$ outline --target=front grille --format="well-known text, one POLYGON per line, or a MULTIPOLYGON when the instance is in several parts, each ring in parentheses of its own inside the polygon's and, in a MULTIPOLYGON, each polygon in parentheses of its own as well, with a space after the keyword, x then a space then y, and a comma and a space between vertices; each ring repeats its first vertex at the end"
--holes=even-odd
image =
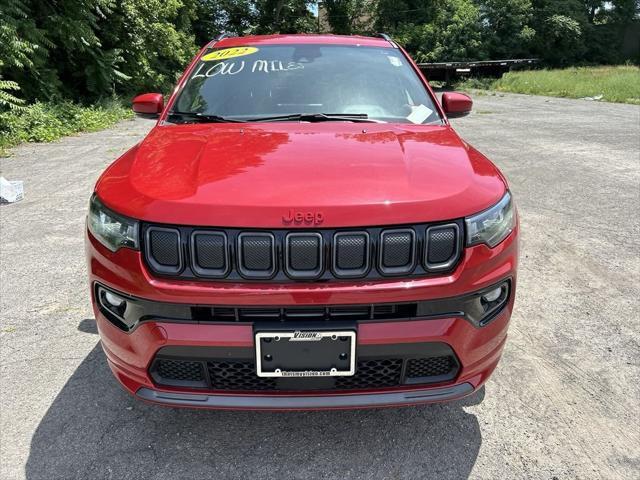
POLYGON ((396 386, 400 384, 402 365, 402 359, 390 359, 374 359, 358 362, 356 373, 354 376, 344 377, 338 377, 336 380, 336 389, 360 389, 390 387, 396 386))
POLYGON ((382 246, 379 269, 388 275, 406 273, 412 270, 414 266, 415 250, 416 246, 415 238, 415 234, 414 230, 404 229, 402 230, 386 231, 382 233, 381 241, 382 246))
POLYGON ((150 265, 156 272, 166 274, 175 274, 181 271, 183 267, 180 233, 178 229, 169 228, 153 227, 146 230, 146 242, 149 246, 149 253, 148 258, 150 265))
POLYGON ((223 233, 217 232, 196 232, 191 235, 191 249, 192 253, 191 264, 194 271, 203 276, 221 277, 225 275, 229 268, 229 263, 227 243, 227 237, 223 233))
POLYGON ((202 365, 200 362, 190 361, 168 360, 163 360, 157 364, 157 372, 160 377, 177 381, 200 382, 204 379, 202 369, 202 365))
POLYGON ((455 254, 455 241, 459 233, 458 225, 450 225, 431 227, 427 229, 426 240, 426 263, 427 267, 435 271, 449 268, 454 260, 455 254))
POLYGON ((268 281, 319 281, 356 278, 373 279, 400 275, 415 276, 434 274, 453 268, 460 258, 462 249, 462 221, 438 225, 417 225, 399 228, 375 227, 356 231, 325 229, 314 231, 290 231, 286 230, 256 231, 233 229, 213 229, 143 225, 143 250, 147 264, 155 274, 185 278, 207 278, 232 281, 251 280, 268 281))
POLYGON ((369 264, 369 254, 370 244, 368 232, 354 232, 352 233, 339 233, 335 235, 334 245, 333 266, 334 270, 341 276, 358 276, 363 274, 368 270, 369 264))
POLYGON ((273 235, 268 233, 241 233, 238 238, 239 270, 246 278, 270 278, 275 271, 275 241, 273 235))
POLYGON ((328 390, 360 390, 397 387, 406 384, 425 384, 450 381, 454 379, 459 369, 456 358, 452 355, 445 356, 403 359, 399 357, 365 358, 358 361, 355 375, 347 377, 331 377, 296 379, 284 378, 265 378, 257 376, 254 361, 238 359, 204 359, 200 361, 168 359, 159 357, 152 363, 151 374, 156 384, 170 386, 189 386, 224 391, 250 392, 255 391, 328 390), (203 373, 206 367, 206 379, 203 373))
POLYGON ((272 390, 276 388, 275 382, 273 378, 263 378, 256 375, 256 368, 254 363, 234 361, 209 361, 207 365, 210 379, 211 387, 217 390, 246 390, 251 391, 268 390, 272 390))
POLYGON ((191 307, 191 317, 201 322, 250 322, 273 321, 283 322, 304 320, 313 321, 354 320, 372 320, 385 319, 383 320, 417 317, 418 303, 403 303, 401 304, 386 304, 364 305, 301 307, 191 307))
POLYGON ((317 277, 322 271, 322 235, 315 233, 289 233, 285 240, 285 268, 288 275, 293 278, 306 278, 311 279, 317 277))
POLYGON ((449 356, 439 356, 441 357, 420 358, 410 359, 407 363, 407 367, 406 376, 411 379, 417 379, 431 377, 436 377, 448 375, 455 367, 455 360, 449 356))

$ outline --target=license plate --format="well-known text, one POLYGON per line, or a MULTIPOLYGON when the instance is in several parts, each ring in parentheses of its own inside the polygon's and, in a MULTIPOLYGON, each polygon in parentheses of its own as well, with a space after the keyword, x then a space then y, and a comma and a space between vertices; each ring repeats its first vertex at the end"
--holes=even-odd
POLYGON ((287 332, 257 332, 255 338, 257 376, 262 377, 307 377, 350 376, 355 374, 355 359, 356 333, 352 331, 323 331, 298 330, 287 332))

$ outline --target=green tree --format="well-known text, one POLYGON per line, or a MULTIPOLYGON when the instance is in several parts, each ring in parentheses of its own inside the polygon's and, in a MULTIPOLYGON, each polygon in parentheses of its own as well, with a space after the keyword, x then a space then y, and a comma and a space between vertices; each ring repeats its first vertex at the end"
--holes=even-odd
MULTIPOLYGON (((394 32, 403 25, 411 23, 415 25, 429 24, 434 20, 438 7, 434 1, 424 0, 378 0, 375 10, 375 27, 377 31, 388 32, 394 32)), ((439 0, 438 4, 442 3, 439 0)))
POLYGON ((613 8, 611 17, 613 22, 617 23, 626 24, 640 20, 640 1, 636 0, 614 0, 610 2, 613 8))
POLYGON ((325 0, 323 4, 327 14, 327 19, 333 33, 340 34, 345 34, 364 33, 370 28, 371 18, 374 6, 372 0, 325 0))
POLYGON ((253 0, 199 0, 196 4, 196 9, 197 19, 193 25, 194 32, 197 44, 201 47, 220 33, 226 33, 240 35, 251 31, 257 22, 256 13, 253 0))
POLYGON ((254 7, 256 11, 256 16, 257 24, 252 32, 258 34, 283 33, 304 33, 316 31, 316 21, 308 7, 316 1, 310 0, 254 0, 254 7))
POLYGON ((411 4, 407 3, 407 7, 414 6, 417 10, 408 8, 405 16, 406 20, 400 21, 394 25, 379 16, 391 5, 379 5, 376 24, 381 27, 386 25, 387 32, 392 33, 395 39, 412 53, 418 62, 427 62, 453 60, 470 60, 484 57, 481 36, 481 19, 479 10, 472 0, 442 0, 436 4, 422 1, 422 6, 417 8, 417 3, 411 4), (422 22, 409 21, 415 17, 422 18, 422 22))
POLYGON ((582 0, 531 0, 535 13, 532 19, 532 26, 536 32, 532 47, 533 53, 543 59, 549 64, 555 66, 562 66, 571 64, 584 57, 586 50, 586 37, 585 32, 588 27, 588 9, 586 3, 582 0))
POLYGON ((196 0, 119 0, 117 7, 100 24, 107 50, 117 50, 122 62, 122 71, 131 79, 126 82, 126 87, 137 92, 152 90, 168 92, 176 81, 179 73, 183 70, 197 50, 191 26, 196 17, 196 0))
POLYGON ((30 19, 27 5, 21 0, 0 0, 0 109, 17 108, 25 102, 17 96, 20 86, 16 81, 2 78, 8 73, 19 71, 30 71, 33 75, 34 57, 44 53, 37 43, 44 43, 44 34, 36 28, 34 22, 30 19))
POLYGON ((533 15, 533 7, 530 0, 484 0, 479 2, 483 33, 482 37, 483 45, 489 58, 497 59, 527 56, 530 50, 530 45, 535 35, 535 31, 530 27, 530 21, 533 15))

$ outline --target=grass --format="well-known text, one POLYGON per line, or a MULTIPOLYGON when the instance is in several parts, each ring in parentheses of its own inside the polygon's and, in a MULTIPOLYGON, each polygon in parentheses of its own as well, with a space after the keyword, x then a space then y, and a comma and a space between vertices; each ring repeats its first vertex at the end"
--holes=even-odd
POLYGON ((0 112, 0 156, 8 156, 8 148, 24 142, 51 142, 65 136, 81 132, 97 131, 109 127, 121 120, 134 117, 132 111, 116 99, 93 105, 85 106, 66 101, 55 103, 35 103, 23 109, 0 112))
POLYGON ((636 104, 640 104, 640 68, 633 66, 606 66, 602 67, 577 67, 564 69, 544 70, 530 70, 509 72, 499 79, 469 79, 456 86, 462 89, 476 89, 493 90, 505 92, 572 98, 590 98, 610 102, 636 104))

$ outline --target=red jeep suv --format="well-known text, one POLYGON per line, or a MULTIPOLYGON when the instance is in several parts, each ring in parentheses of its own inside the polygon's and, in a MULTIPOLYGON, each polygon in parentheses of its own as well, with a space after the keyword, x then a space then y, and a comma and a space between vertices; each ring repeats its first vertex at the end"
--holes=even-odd
POLYGON ((110 367, 124 388, 140 399, 171 406, 254 409, 318 409, 405 405, 462 398, 480 387, 496 367, 504 347, 515 294, 519 221, 506 181, 494 164, 456 135, 447 118, 468 114, 472 100, 459 93, 444 93, 440 103, 410 56, 387 36, 275 35, 216 39, 203 48, 185 72, 165 106, 161 94, 143 94, 134 99, 133 110, 158 121, 147 137, 112 164, 97 182, 88 213, 86 243, 92 300, 102 344, 110 367))

